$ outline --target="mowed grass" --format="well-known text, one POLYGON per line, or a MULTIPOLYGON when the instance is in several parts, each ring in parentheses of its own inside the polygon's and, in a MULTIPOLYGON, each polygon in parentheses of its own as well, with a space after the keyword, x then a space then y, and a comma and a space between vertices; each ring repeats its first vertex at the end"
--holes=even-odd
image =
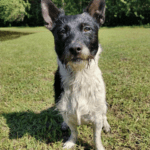
MULTIPOLYGON (((63 143, 70 134, 70 131, 61 131, 60 126, 62 119, 58 112, 54 110, 54 94, 53 90, 54 74, 57 67, 56 55, 54 51, 54 42, 52 34, 46 29, 42 27, 36 28, 0 28, 0 149, 3 150, 24 150, 48 150, 46 149, 55 150, 61 149, 63 143)), ((108 108, 108 121, 111 126, 111 133, 106 134, 102 132, 102 138, 103 144, 107 150, 150 150, 150 28, 135 27, 135 28, 126 27, 118 28, 102 28, 99 33, 100 42, 104 50, 103 51, 99 63, 106 84, 108 108)), ((89 126, 80 126, 78 129, 79 135, 77 145, 74 149, 79 149, 83 150, 94 149, 92 128, 89 126)))

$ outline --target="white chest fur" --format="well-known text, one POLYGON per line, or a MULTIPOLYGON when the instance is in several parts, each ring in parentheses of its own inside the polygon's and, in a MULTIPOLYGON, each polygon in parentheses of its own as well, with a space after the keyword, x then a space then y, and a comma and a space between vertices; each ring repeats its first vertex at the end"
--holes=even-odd
POLYGON ((62 63, 58 60, 59 69, 61 77, 61 81, 64 91, 61 96, 59 103, 57 103, 57 107, 62 115, 66 118, 71 118, 79 124, 82 122, 92 122, 94 118, 94 113, 98 113, 98 112, 102 114, 105 113, 106 102, 105 99, 105 87, 102 76, 101 72, 98 66, 98 62, 99 56, 101 50, 99 47, 99 51, 98 51, 96 56, 95 57, 89 64, 86 68, 80 71, 76 72, 72 72, 68 71, 62 63))

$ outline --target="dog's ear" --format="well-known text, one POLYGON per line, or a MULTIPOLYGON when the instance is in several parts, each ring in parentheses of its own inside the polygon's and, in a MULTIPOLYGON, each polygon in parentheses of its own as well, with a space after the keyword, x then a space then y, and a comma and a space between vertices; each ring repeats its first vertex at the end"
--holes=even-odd
POLYGON ((41 0, 42 14, 44 19, 47 24, 48 25, 44 25, 50 30, 52 30, 53 24, 56 19, 60 13, 59 9, 53 4, 51 0, 41 0))
POLYGON ((92 0, 85 10, 84 11, 89 13, 92 17, 96 19, 96 20, 99 24, 101 26, 105 21, 105 0, 92 0))

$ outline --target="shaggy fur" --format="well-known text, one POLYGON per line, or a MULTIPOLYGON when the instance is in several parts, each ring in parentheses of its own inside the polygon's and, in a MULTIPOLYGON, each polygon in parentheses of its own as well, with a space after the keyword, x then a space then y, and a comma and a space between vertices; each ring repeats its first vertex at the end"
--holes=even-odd
MULTIPOLYGON (((82 70, 78 72, 72 72, 71 68, 66 68, 66 66, 62 64, 60 60, 58 59, 59 72, 61 77, 61 87, 63 87, 64 91, 61 95, 60 101, 56 104, 56 106, 62 115, 66 124, 70 126, 73 126, 72 132, 72 136, 67 144, 65 144, 65 147, 70 147, 70 143, 71 144, 71 148, 75 143, 77 138, 77 131, 76 127, 77 125, 93 123, 94 128, 95 132, 94 132, 98 142, 96 147, 100 147, 97 149, 104 149, 101 143, 100 136, 100 135, 97 136, 101 130, 102 127, 104 127, 105 131, 108 132, 110 128, 109 124, 108 124, 106 115, 107 107, 105 97, 105 85, 102 76, 102 74, 98 66, 98 62, 100 51, 101 53, 101 47, 99 47, 97 54, 94 59, 91 60, 89 64, 87 64, 85 68, 82 70), (99 127, 95 127, 97 122, 99 122, 99 127)), ((65 124, 63 124, 63 128, 65 128, 65 124)))
POLYGON ((42 11, 43 17, 46 23, 47 23, 46 27, 53 33, 55 42, 55 50, 57 55, 58 69, 56 72, 55 77, 54 90, 55 88, 55 100, 56 106, 59 111, 62 114, 64 121, 61 128, 65 129, 68 125, 71 131, 71 135, 68 141, 64 144, 64 148, 69 149, 75 145, 77 138, 77 126, 83 124, 92 124, 93 126, 94 137, 95 147, 98 150, 104 150, 101 140, 101 131, 104 126, 105 131, 109 131, 110 127, 107 121, 106 113, 107 109, 105 86, 102 76, 101 70, 99 69, 98 64, 99 56, 102 50, 100 45, 98 41, 98 31, 100 26, 104 23, 105 17, 105 0, 92 0, 88 7, 86 8, 84 13, 72 16, 67 16, 63 13, 49 0, 42 0, 42 11))

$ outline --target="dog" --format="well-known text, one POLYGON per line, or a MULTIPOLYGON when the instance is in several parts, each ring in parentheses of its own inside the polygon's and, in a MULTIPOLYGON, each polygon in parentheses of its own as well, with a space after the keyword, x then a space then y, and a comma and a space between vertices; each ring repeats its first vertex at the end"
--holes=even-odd
POLYGON ((82 14, 66 16, 64 12, 53 4, 51 0, 41 0, 42 13, 43 17, 46 23, 46 27, 51 31, 54 37, 55 45, 55 49, 57 56, 58 68, 55 74, 55 80, 54 84, 56 109, 58 109, 64 120, 64 122, 62 125, 63 128, 69 127, 71 131, 71 135, 67 142, 65 142, 63 147, 66 149, 70 149, 75 145, 77 138, 77 126, 84 124, 92 124, 93 128, 95 148, 98 150, 104 150, 101 140, 101 132, 103 127, 106 132, 110 131, 110 126, 108 123, 106 115, 107 109, 105 86, 102 76, 101 70, 99 69, 98 64, 99 56, 102 50, 98 40, 98 31, 100 27, 105 21, 105 0, 92 0, 86 8, 82 14))

